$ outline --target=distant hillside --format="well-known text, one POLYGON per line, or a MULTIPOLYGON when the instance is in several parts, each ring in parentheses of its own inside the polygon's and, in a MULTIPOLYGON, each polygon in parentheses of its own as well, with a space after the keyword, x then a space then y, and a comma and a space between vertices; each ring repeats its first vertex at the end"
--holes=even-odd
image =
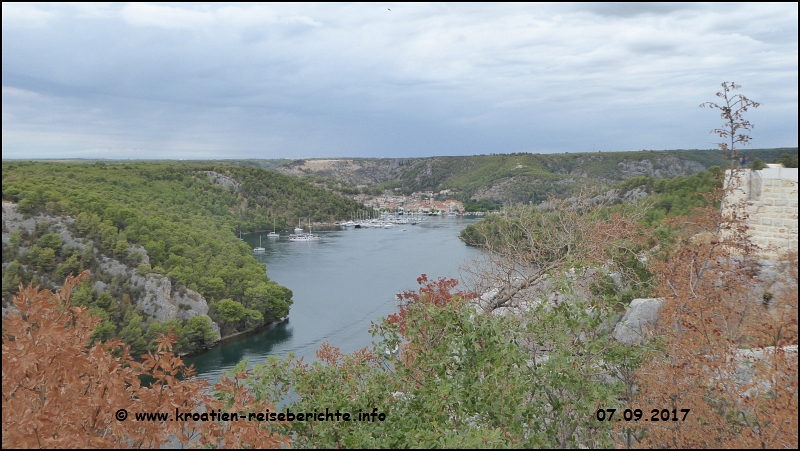
MULTIPOLYGON (((448 189, 457 192, 458 199, 492 199, 505 202, 522 203, 538 203, 551 194, 560 195, 570 194, 584 184, 597 185, 609 185, 637 176, 668 178, 691 175, 715 165, 723 168, 729 163, 718 150, 670 150, 665 151, 609 152, 599 153, 541 154, 520 153, 516 154, 444 157, 388 159, 325 159, 285 160, 282 165, 266 164, 260 165, 286 175, 328 180, 328 188, 348 191, 360 186, 378 190, 398 188, 405 193, 422 190, 438 191, 448 189)), ((757 157, 770 163, 785 154, 796 157, 798 148, 780 148, 776 149, 749 149, 745 152, 751 161, 757 157)))
POLYGON ((193 352, 213 344, 219 338, 259 327, 287 316, 293 293, 269 279, 248 245, 236 237, 236 232, 291 227, 301 218, 325 223, 349 216, 362 206, 338 195, 309 185, 305 181, 254 167, 167 162, 149 163, 115 162, 4 162, 2 171, 3 227, 2 233, 4 310, 21 283, 52 289, 60 285, 66 276, 88 270, 92 273, 73 294, 73 302, 87 306, 104 321, 95 339, 122 338, 137 355, 156 348, 155 338, 171 326, 179 337, 178 352, 193 352))

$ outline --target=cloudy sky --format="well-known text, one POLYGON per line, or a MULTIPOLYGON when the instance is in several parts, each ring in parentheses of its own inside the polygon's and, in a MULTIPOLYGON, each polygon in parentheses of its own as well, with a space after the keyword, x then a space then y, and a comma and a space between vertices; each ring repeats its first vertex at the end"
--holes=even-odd
POLYGON ((798 146, 798 4, 392 4, 2 4, 2 152, 3 158, 190 158, 405 157, 523 152, 537 153, 689 148, 711 148, 718 139, 707 132, 722 123, 717 112, 697 106, 714 98, 722 81, 736 81, 744 95, 763 104, 746 115, 754 124, 753 147, 798 146))

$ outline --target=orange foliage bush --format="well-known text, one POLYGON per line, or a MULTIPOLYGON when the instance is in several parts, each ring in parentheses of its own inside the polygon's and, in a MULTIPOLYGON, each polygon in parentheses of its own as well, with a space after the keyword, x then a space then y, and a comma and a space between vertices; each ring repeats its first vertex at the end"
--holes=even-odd
POLYGON ((797 448, 798 442, 797 342, 797 253, 789 257, 788 270, 782 282, 787 288, 777 293, 767 303, 760 288, 764 283, 757 278, 762 274, 758 251, 750 242, 743 217, 723 216, 717 208, 709 207, 690 220, 675 224, 685 231, 671 257, 654 268, 661 280, 657 295, 664 299, 658 333, 664 347, 659 356, 645 363, 636 374, 640 393, 628 405, 648 412, 652 409, 692 409, 684 421, 620 422, 618 428, 639 439, 640 446, 685 448, 772 447, 797 448), (698 233, 705 235, 705 239, 698 240, 698 233))
POLYGON ((290 439, 273 433, 268 423, 233 421, 175 421, 176 408, 181 412, 263 412, 272 406, 264 402, 256 402, 239 383, 247 374, 239 374, 232 378, 223 378, 214 391, 227 402, 218 400, 207 390, 208 382, 194 378, 193 368, 185 366, 181 359, 170 352, 176 336, 160 337, 158 353, 145 355, 142 364, 134 361, 119 339, 89 347, 91 334, 101 320, 91 317, 87 309, 70 305, 70 295, 75 285, 88 274, 84 273, 77 278, 69 276, 58 293, 31 287, 21 287, 14 300, 18 313, 11 313, 3 323, 2 366, 2 447, 54 448, 121 447, 128 448, 174 446, 180 443, 191 446, 236 448, 288 446, 290 439), (135 413, 169 413, 172 421, 135 421, 135 413), (142 386, 140 375, 150 375, 155 381, 149 386, 142 386), (128 414, 126 419, 118 418, 123 408, 128 414))

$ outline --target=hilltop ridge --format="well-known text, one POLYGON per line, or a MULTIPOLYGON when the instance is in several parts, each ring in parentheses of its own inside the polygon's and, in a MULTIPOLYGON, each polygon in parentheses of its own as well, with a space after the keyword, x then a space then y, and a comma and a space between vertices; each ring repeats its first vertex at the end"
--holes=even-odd
MULTIPOLYGON (((416 158, 338 158, 286 160, 276 165, 270 160, 264 160, 264 167, 286 175, 309 178, 334 190, 349 194, 365 190, 381 191, 388 188, 408 194, 415 191, 430 190, 434 191, 451 190, 461 201, 487 199, 515 203, 539 203, 552 193, 558 196, 571 194, 585 184, 598 185, 609 185, 637 176, 668 178, 691 175, 714 166, 726 167, 729 163, 717 150, 680 150, 650 151, 644 150, 632 152, 612 152, 553 154, 533 154, 527 153, 463 156, 447 156, 416 158)), ((785 155, 797 156, 797 148, 780 148, 776 149, 749 149, 746 153, 751 162, 757 157, 768 163, 785 155)), ((235 164, 258 165, 259 161, 249 160, 235 164)))

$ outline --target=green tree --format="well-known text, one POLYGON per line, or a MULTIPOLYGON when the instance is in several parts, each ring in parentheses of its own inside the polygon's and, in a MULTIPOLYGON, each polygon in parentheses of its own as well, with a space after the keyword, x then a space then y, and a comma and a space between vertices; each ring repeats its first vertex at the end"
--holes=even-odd
POLYGON ((13 247, 14 248, 18 248, 20 245, 22 241, 22 235, 20 231, 17 231, 9 233, 8 238, 9 236, 9 246, 13 247))
POLYGON ((55 251, 51 248, 47 247, 40 250, 36 264, 37 268, 41 271, 49 271, 53 269, 55 262, 55 251))
POLYGON ((112 225, 106 222, 104 222, 101 226, 100 236, 103 249, 112 252, 117 242, 117 238, 118 234, 117 229, 112 225))
POLYGON ((50 248, 57 252, 61 248, 63 241, 60 235, 56 233, 49 233, 40 237, 38 241, 39 246, 45 248, 50 248))
POLYGON ((72 293, 72 302, 76 305, 88 307, 94 306, 95 291, 91 283, 88 278, 84 278, 82 282, 78 284, 72 293))
POLYGON ((129 249, 128 247, 128 243, 126 239, 119 239, 116 244, 113 251, 116 258, 122 259, 127 258, 129 249))
POLYGON ((24 214, 27 214, 32 212, 33 210, 35 205, 30 199, 26 198, 23 198, 18 201, 17 207, 18 211, 24 214))
POLYGON ((264 318, 258 311, 247 309, 241 304, 230 299, 223 299, 217 303, 216 308, 223 320, 230 325, 235 325, 242 322, 245 318, 249 317, 253 320, 257 321, 264 318))
POLYGON ((97 297, 95 304, 98 307, 102 309, 110 314, 114 314, 117 308, 117 304, 113 297, 109 291, 102 291, 97 297))
POLYGON ((220 298, 226 294, 226 286, 224 282, 221 277, 202 277, 199 284, 203 288, 203 292, 208 293, 213 298, 220 298))
POLYGON ((3 298, 16 291, 20 283, 20 275, 21 267, 18 261, 14 260, 5 267, 2 274, 2 294, 3 298))
POLYGON ((147 351, 147 343, 144 338, 142 329, 143 323, 143 316, 131 312, 132 308, 128 313, 126 313, 123 327, 119 335, 125 343, 131 346, 131 352, 135 355, 140 355, 147 351))
POLYGON ((224 320, 229 323, 237 323, 242 320, 243 320, 246 314, 244 306, 232 299, 223 299, 217 303, 217 309, 224 320))
POLYGON ((207 316, 203 315, 201 316, 194 316, 188 320, 184 329, 184 334, 190 345, 194 349, 202 349, 209 346, 215 342, 217 338, 217 336, 211 328, 211 319, 207 316))
POLYGON ((780 158, 775 161, 775 163, 779 163, 784 165, 784 167, 789 168, 798 168, 798 157, 796 154, 793 158, 788 154, 784 153, 780 158))
POLYGON ((108 312, 96 306, 89 308, 92 316, 97 318, 101 318, 102 320, 97 326, 92 334, 91 339, 92 343, 109 341, 116 336, 116 327, 108 312))
POLYGON ((260 283, 256 286, 245 291, 245 297, 250 307, 262 313, 267 322, 271 322, 276 321, 288 315, 289 307, 292 302, 292 291, 271 281, 266 283, 260 283))
POLYGON ((761 170, 765 168, 766 167, 766 163, 759 158, 756 158, 753 162, 749 167, 750 169, 755 170, 761 170))
POLYGON ((63 264, 59 265, 57 269, 55 274, 57 279, 61 279, 66 278, 69 274, 75 275, 80 274, 83 268, 79 260, 79 253, 73 253, 63 264))

